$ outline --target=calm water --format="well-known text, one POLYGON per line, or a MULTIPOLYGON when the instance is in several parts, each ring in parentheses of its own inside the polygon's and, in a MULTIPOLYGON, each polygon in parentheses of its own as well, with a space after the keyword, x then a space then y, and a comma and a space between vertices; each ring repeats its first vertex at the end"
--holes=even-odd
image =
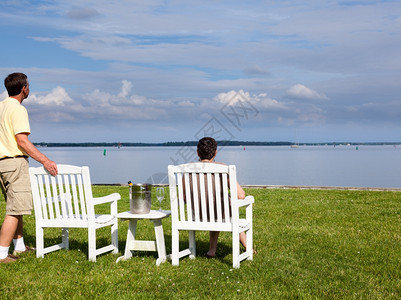
MULTIPOLYGON (((237 166, 237 176, 240 184, 269 185, 331 186, 350 187, 372 187, 401 188, 401 146, 358 146, 358 150, 353 146, 301 146, 296 149, 285 146, 281 147, 247 146, 244 151, 244 147, 225 147, 219 150, 216 160, 237 166)), ((76 148, 40 148, 40 150, 59 164, 86 165, 90 167, 92 183, 126 183, 130 181, 137 183, 166 183, 167 165, 193 161, 196 149, 192 147, 124 147, 120 148, 78 147, 76 148)), ((31 159, 31 167, 40 165, 31 159)))

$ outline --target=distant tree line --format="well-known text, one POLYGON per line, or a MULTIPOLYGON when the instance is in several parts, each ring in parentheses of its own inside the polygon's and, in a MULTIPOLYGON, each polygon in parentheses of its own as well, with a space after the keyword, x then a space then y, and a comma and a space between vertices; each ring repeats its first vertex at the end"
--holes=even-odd
MULTIPOLYGON (((97 143, 93 142, 77 143, 48 143, 44 142, 34 143, 37 147, 154 147, 177 146, 196 146, 199 141, 182 141, 180 142, 174 142, 152 143, 134 143, 126 142, 118 143, 120 142, 106 143, 97 143)), ((241 141, 228 141, 220 140, 222 141, 217 141, 220 146, 256 146, 270 146, 291 145, 291 142, 263 142, 241 141)))
MULTIPOLYGON (((44 142, 34 143, 37 147, 147 147, 186 146, 196 146, 198 141, 183 141, 179 142, 174 142, 152 143, 133 143, 127 142, 97 143, 93 142, 77 143, 48 143, 44 142)), ((289 146, 297 144, 295 143, 286 141, 270 142, 246 141, 233 141, 221 140, 217 142, 219 146, 289 146)), ((401 144, 396 142, 358 142, 360 143, 352 142, 324 142, 322 143, 297 143, 298 145, 313 146, 329 145, 333 146, 342 145, 397 145, 401 144)))

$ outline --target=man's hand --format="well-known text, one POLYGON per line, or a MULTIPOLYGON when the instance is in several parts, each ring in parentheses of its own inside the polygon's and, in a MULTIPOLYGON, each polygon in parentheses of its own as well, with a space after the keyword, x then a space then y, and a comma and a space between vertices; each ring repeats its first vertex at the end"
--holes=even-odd
POLYGON ((58 171, 56 163, 52 161, 48 158, 42 153, 29 141, 28 137, 29 133, 20 133, 16 135, 16 137, 17 143, 19 147, 23 149, 28 155, 43 165, 44 167, 51 175, 56 176, 58 173, 58 171))
POLYGON ((56 176, 58 173, 57 164, 53 161, 49 160, 45 162, 44 161, 43 165, 46 170, 53 176, 56 176))

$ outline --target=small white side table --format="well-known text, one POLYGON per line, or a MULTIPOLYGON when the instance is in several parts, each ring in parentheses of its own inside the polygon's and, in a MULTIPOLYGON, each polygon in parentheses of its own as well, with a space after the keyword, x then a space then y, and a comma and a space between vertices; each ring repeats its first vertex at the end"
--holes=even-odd
POLYGON ((152 210, 147 214, 134 214, 129 211, 124 212, 117 214, 117 217, 123 220, 129 220, 129 224, 128 229, 125 250, 124 255, 118 258, 116 261, 117 262, 128 259, 132 257, 132 251, 136 250, 145 251, 158 251, 158 258, 156 261, 157 266, 166 261, 168 257, 166 254, 165 245, 164 234, 162 224, 162 219, 167 217, 171 215, 171 211, 165 210, 152 210), (154 225, 156 241, 142 240, 136 240, 135 238, 137 226, 137 221, 141 219, 148 219, 153 221, 154 225))

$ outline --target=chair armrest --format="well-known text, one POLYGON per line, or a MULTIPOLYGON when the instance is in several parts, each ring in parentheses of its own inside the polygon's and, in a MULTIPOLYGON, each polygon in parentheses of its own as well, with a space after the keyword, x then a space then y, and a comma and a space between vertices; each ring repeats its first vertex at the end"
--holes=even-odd
POLYGON ((241 207, 249 205, 253 203, 254 203, 254 197, 251 195, 247 196, 246 195, 245 199, 241 200, 238 200, 238 207, 241 207))
POLYGON ((93 205, 97 205, 100 204, 113 202, 121 199, 121 197, 119 193, 114 193, 106 196, 93 198, 93 205))

